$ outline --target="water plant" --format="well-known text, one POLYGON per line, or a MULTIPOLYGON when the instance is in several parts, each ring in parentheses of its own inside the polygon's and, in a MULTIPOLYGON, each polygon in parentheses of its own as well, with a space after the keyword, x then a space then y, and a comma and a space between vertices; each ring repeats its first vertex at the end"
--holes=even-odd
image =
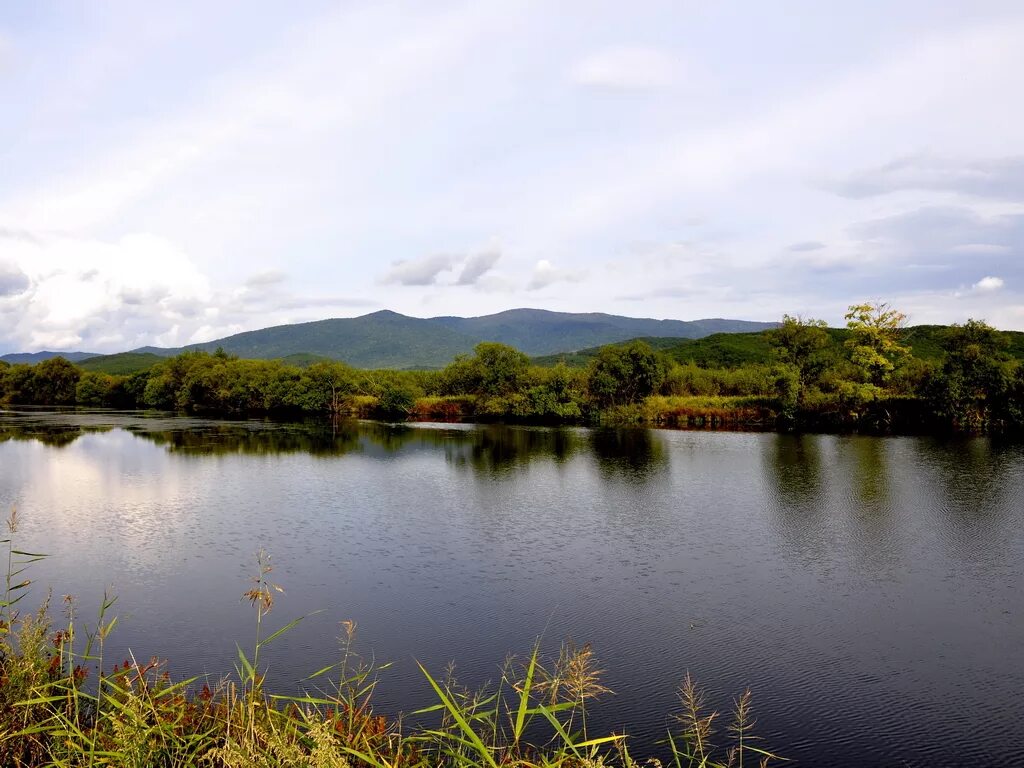
MULTIPOLYGON (((118 618, 111 615, 116 600, 105 595, 94 627, 80 622, 74 597, 64 596, 65 620, 56 630, 46 597, 36 612, 22 613, 16 608, 30 582, 21 577, 26 567, 44 556, 15 549, 16 514, 8 519, 6 592, 0 612, 0 762, 6 766, 85 766, 269 768, 273 766, 307 766, 311 768, 543 767, 592 768, 640 765, 630 753, 626 733, 590 734, 586 714, 595 701, 607 692, 591 646, 564 645, 554 659, 545 659, 538 642, 527 656, 506 658, 495 688, 472 691, 460 686, 451 671, 440 678, 418 665, 437 702, 411 714, 412 724, 376 713, 371 699, 385 666, 366 662, 353 649, 356 624, 342 621, 339 659, 310 674, 301 693, 277 693, 268 689, 260 665, 261 650, 301 622, 301 616, 266 635, 266 619, 281 588, 269 580, 270 559, 261 549, 251 587, 242 596, 255 607, 255 639, 250 653, 239 648, 235 675, 212 684, 198 677, 172 682, 164 662, 154 658, 140 663, 133 655, 106 670, 105 650, 118 618)), ((687 675, 680 692, 683 708, 666 740, 672 768, 740 768, 752 759, 765 766, 776 757, 753 744, 750 691, 739 696, 726 737, 730 744, 717 748, 711 744, 717 713, 705 710, 703 694, 687 675)))

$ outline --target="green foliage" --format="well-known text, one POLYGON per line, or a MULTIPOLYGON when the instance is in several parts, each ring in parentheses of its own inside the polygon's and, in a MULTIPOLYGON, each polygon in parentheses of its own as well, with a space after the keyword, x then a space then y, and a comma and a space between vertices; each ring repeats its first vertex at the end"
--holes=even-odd
POLYGON ((123 364, 124 371, 149 362, 153 355, 97 357, 86 361, 89 371, 57 356, 34 365, 0 365, 0 403, 159 409, 203 414, 335 417, 348 416, 451 421, 467 420, 548 423, 612 422, 670 424, 766 424, 774 420, 788 428, 889 430, 935 428, 969 431, 1022 431, 1019 386, 1024 335, 998 331, 976 319, 961 326, 902 328, 903 315, 887 305, 867 303, 849 307, 847 329, 828 329, 822 321, 786 316, 774 330, 755 333, 718 334, 699 339, 650 338, 581 351, 549 365, 533 364, 523 352, 501 343, 483 341, 439 371, 357 370, 343 363, 311 355, 292 356, 289 361, 240 359, 225 348, 185 352, 124 376, 99 370, 123 364), (685 398, 732 398, 728 404, 699 405, 685 398))
POLYGON ((850 349, 851 362, 861 371, 864 380, 877 392, 884 387, 898 364, 910 354, 910 349, 900 344, 900 332, 907 317, 884 303, 866 303, 851 306, 845 316, 851 334, 845 345, 850 349))
POLYGON ((658 392, 666 376, 666 364, 646 343, 634 342, 622 347, 611 346, 604 348, 588 369, 587 385, 590 396, 601 407, 613 407, 619 405, 629 405, 658 392))
POLYGON ((82 371, 95 372, 116 375, 127 375, 145 371, 167 359, 152 353, 126 352, 115 354, 90 357, 76 364, 82 371))
POLYGON ((1008 390, 1013 375, 1006 349, 1009 343, 1001 333, 984 322, 970 319, 963 325, 953 325, 943 334, 944 359, 940 368, 930 373, 925 388, 928 400, 937 415, 955 428, 975 430, 987 427, 993 416, 993 409, 1005 401, 1004 393, 1008 390))

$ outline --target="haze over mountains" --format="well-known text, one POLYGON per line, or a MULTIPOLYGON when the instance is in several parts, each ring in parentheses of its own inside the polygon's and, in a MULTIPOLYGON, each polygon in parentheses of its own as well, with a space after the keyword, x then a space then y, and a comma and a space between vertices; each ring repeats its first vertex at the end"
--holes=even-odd
MULTIPOLYGON (((599 313, 565 313, 534 309, 514 309, 495 314, 468 318, 450 316, 415 318, 385 310, 358 317, 332 319, 266 328, 179 348, 142 347, 132 352, 171 356, 190 349, 212 351, 219 347, 239 357, 273 359, 302 353, 336 359, 360 368, 435 368, 447 365, 457 354, 470 353, 481 340, 506 343, 534 356, 574 351, 643 336, 652 337, 699 338, 715 333, 758 331, 774 327, 777 323, 722 319, 688 321, 635 318, 599 313)), ((90 357, 87 353, 59 353, 70 360, 90 357)), ((20 354, 0 357, 11 362, 29 362, 20 354)), ((33 363, 56 353, 35 353, 33 363)))

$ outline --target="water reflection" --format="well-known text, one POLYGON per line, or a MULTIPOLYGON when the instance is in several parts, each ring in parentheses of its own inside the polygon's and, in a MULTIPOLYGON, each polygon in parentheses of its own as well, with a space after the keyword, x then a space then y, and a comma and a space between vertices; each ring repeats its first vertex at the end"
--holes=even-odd
POLYGON ((631 482, 645 482, 659 472, 667 468, 668 462, 664 444, 653 430, 634 428, 603 428, 590 431, 590 448, 595 456, 602 475, 606 479, 624 479, 631 482))
POLYGON ((496 425, 413 425, 343 420, 282 423, 259 421, 218 421, 133 414, 129 415, 98 412, 43 413, 9 412, 0 422, 0 440, 34 440, 48 446, 66 447, 85 435, 119 428, 178 455, 267 455, 301 453, 322 457, 371 452, 395 453, 425 448, 441 448, 449 464, 496 477, 524 467, 536 459, 549 459, 561 465, 582 450, 592 451, 605 478, 641 481, 668 465, 664 447, 648 429, 615 429, 537 428, 496 425))

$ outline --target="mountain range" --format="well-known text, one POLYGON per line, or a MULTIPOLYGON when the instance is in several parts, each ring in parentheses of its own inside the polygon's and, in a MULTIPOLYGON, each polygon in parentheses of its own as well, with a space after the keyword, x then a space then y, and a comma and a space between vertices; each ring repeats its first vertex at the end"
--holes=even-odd
MULTIPOLYGON (((715 318, 689 321, 636 318, 600 313, 565 313, 534 309, 515 309, 478 317, 445 316, 429 318, 416 318, 385 310, 353 318, 340 318, 272 327, 236 334, 212 341, 175 348, 143 347, 130 352, 168 357, 187 350, 213 351, 219 348, 243 358, 275 359, 304 354, 340 360, 359 368, 440 368, 459 354, 470 353, 481 340, 508 344, 532 356, 565 353, 639 337, 700 338, 714 333, 753 332, 775 327, 778 323, 758 322, 715 318)), ((28 358, 24 353, 0 357, 9 362, 36 362, 59 354, 76 363, 94 355, 80 352, 38 352, 28 358)))

